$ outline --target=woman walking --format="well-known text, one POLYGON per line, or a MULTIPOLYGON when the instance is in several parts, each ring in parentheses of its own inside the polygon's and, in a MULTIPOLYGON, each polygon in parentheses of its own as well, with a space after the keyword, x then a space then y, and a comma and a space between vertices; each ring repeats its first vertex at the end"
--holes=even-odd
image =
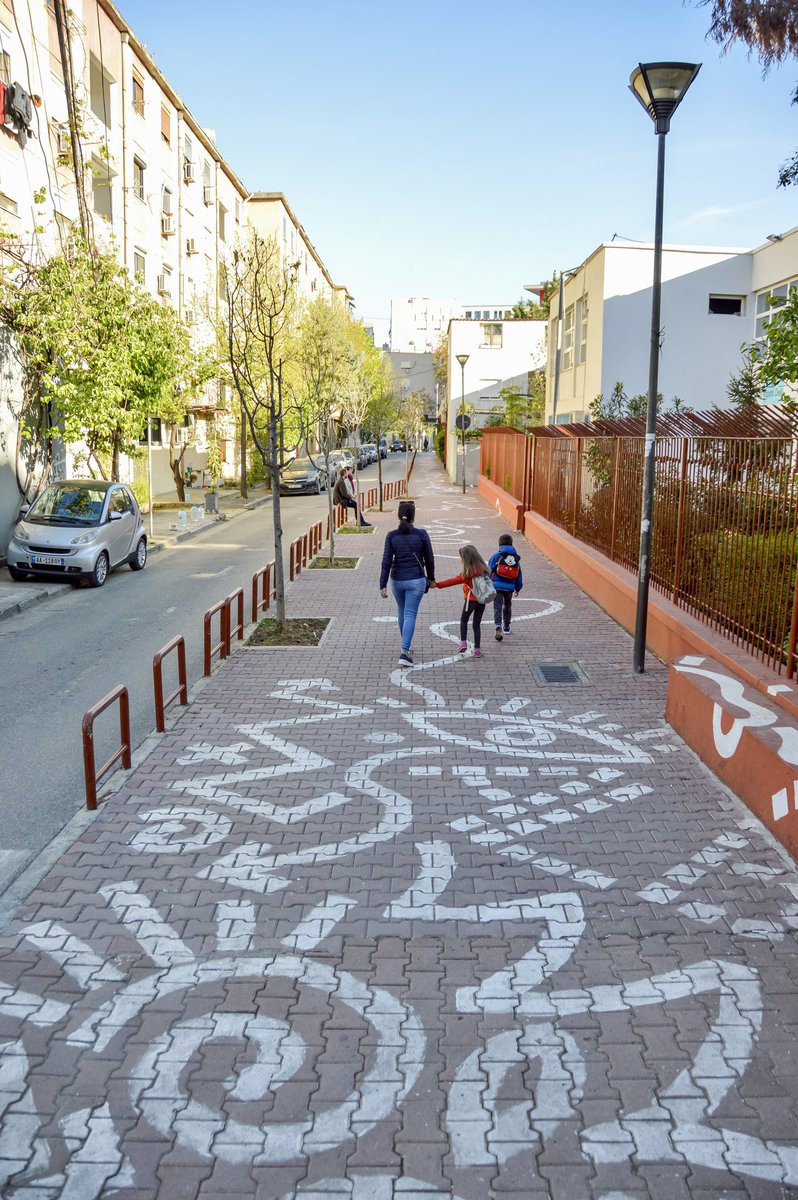
POLYGON ((473 544, 467 544, 460 548, 461 574, 446 580, 438 582, 435 586, 440 589, 461 584, 463 589, 464 601, 460 619, 460 641, 458 652, 464 655, 467 650, 467 634, 469 618, 473 618, 474 657, 481 657, 481 622, 486 606, 477 600, 470 582, 477 576, 490 575, 489 567, 473 544))
POLYGON ((387 599, 387 585, 390 574, 392 592, 397 604, 398 623, 401 635, 401 651, 398 662, 401 667, 412 667, 412 642, 419 606, 427 588, 427 579, 434 583, 434 558, 430 538, 426 530, 414 527, 415 505, 412 501, 401 501, 398 507, 399 524, 397 529, 388 533, 385 540, 380 577, 380 594, 387 599))

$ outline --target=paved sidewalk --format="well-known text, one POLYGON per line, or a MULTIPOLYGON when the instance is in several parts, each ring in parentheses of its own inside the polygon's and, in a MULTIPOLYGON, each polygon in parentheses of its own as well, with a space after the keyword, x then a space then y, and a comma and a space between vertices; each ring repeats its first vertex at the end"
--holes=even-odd
MULTIPOLYGON (((0 942, 0 1195, 17 1198, 265 1200, 483 1200, 488 1196, 569 1200, 733 1200, 798 1196, 798 957, 798 873, 757 822, 717 784, 663 721, 667 671, 653 659, 644 678, 631 674, 631 639, 523 540, 525 585, 509 638, 497 645, 488 620, 482 660, 457 655, 457 589, 430 593, 422 604, 413 671, 400 671, 393 601, 381 601, 376 584, 387 514, 375 534, 346 538, 346 551, 364 556, 356 572, 304 572, 289 592, 291 614, 334 618, 319 649, 242 650, 221 668, 178 723, 33 893, 0 942), (559 685, 538 683, 533 666, 548 661, 578 663, 586 681, 559 685)), ((412 480, 420 520, 432 533, 440 577, 456 573, 458 545, 472 539, 487 555, 507 526, 476 497, 462 497, 433 462, 420 460, 412 480)))

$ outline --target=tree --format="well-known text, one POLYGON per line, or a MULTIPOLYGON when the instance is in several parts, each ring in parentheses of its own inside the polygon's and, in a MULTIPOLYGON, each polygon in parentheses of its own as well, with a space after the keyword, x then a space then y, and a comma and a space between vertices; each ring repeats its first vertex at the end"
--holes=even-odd
POLYGON ((509 319, 516 319, 548 320, 550 312, 550 299, 556 287, 556 279, 546 281, 540 291, 540 299, 536 301, 530 297, 523 297, 516 302, 510 311, 509 319))
POLYGON ((148 418, 157 417, 174 424, 182 419, 191 398, 208 373, 208 363, 192 349, 186 329, 173 309, 163 306, 141 287, 111 255, 91 250, 81 242, 41 263, 30 263, 22 250, 7 256, 0 271, 0 323, 15 337, 25 378, 25 420, 36 422, 47 442, 46 469, 51 461, 53 436, 69 445, 84 444, 89 467, 104 477, 119 477, 121 453, 135 453, 148 418))
POLYGON ((273 237, 266 240, 251 229, 246 240, 234 252, 225 272, 224 326, 221 332, 228 369, 245 414, 251 439, 262 460, 271 484, 273 516, 276 607, 276 625, 279 633, 285 633, 285 588, 280 501, 280 472, 288 460, 284 447, 284 419, 294 403, 286 385, 286 368, 295 349, 297 308, 296 297, 296 264, 285 264, 273 237))
POLYGON ((367 415, 367 422, 380 452, 378 456, 378 479, 379 509, 383 512, 383 494, 381 440, 390 430, 396 419, 396 400, 394 394, 390 360, 387 354, 382 354, 379 359, 367 415))
POLYGON ((751 408, 762 402, 764 391, 764 385, 750 351, 749 350, 740 370, 731 376, 727 384, 726 393, 731 405, 738 411, 743 411, 751 408))
POLYGON ((782 388, 782 399, 791 410, 795 407, 795 394, 798 387, 798 291, 791 288, 784 304, 775 312, 766 326, 764 340, 747 347, 748 360, 755 379, 762 385, 772 385, 782 388))
MULTIPOLYGON (((765 74, 773 65, 798 56, 798 0, 698 0, 702 7, 710 7, 710 23, 709 36, 726 50, 736 41, 741 42, 757 55, 765 74)), ((798 182, 798 151, 779 169, 778 186, 788 186, 798 182)), ((798 103, 798 87, 792 95, 792 103, 798 103)))
POLYGON ((330 484, 328 488, 328 513, 330 528, 330 558, 334 560, 335 542, 330 454, 334 446, 334 421, 340 410, 340 397, 350 360, 350 346, 346 326, 349 318, 341 307, 319 297, 308 303, 301 316, 296 349, 295 373, 302 436, 310 458, 320 453, 324 460, 326 476, 330 484))
POLYGON ((443 404, 439 403, 437 417, 438 418, 442 406, 444 412, 448 410, 448 372, 449 350, 449 340, 447 331, 433 350, 433 370, 435 378, 443 404))
POLYGON ((545 375, 539 371, 529 371, 528 390, 525 394, 517 384, 501 388, 499 394, 500 404, 486 421, 486 427, 506 426, 525 431, 543 424, 545 416, 545 375))

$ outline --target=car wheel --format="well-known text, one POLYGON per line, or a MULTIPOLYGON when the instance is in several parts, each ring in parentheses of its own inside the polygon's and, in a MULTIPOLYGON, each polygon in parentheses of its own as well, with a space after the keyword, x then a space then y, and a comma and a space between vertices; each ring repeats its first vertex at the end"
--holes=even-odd
POLYGON ((19 569, 9 564, 8 569, 9 573, 13 581, 25 581, 28 577, 28 572, 19 569))
POLYGON ((102 587, 105 583, 107 578, 109 567, 109 562, 108 555, 103 551, 98 557, 89 578, 90 587, 97 588, 102 587))
POLYGON ((132 570, 139 571, 145 567, 147 560, 147 542, 146 537, 142 536, 139 540, 133 555, 129 561, 129 564, 132 570))

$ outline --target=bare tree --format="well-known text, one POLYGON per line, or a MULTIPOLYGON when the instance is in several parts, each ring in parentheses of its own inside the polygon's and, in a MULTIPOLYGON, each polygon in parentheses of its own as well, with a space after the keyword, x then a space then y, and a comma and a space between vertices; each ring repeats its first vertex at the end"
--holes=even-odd
POLYGON ((284 379, 295 329, 296 305, 296 264, 285 264, 273 238, 266 240, 251 230, 249 236, 234 252, 225 272, 224 347, 231 378, 245 415, 252 443, 263 462, 272 490, 275 568, 276 622, 279 633, 285 630, 285 593, 280 496, 280 472, 287 462, 284 446, 284 423, 293 403, 284 379))

